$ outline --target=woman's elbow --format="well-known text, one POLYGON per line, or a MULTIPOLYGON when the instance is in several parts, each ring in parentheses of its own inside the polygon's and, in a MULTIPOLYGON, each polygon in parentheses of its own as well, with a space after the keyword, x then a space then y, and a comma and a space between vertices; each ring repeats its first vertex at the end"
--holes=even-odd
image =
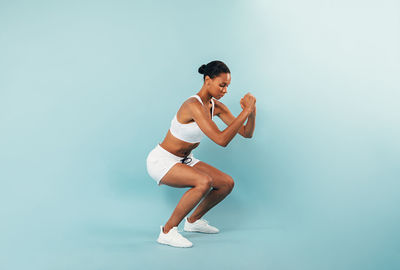
POLYGON ((223 147, 226 147, 229 143, 230 142, 221 142, 217 144, 221 146, 223 147))
POLYGON ((219 145, 223 147, 226 147, 228 144, 230 142, 222 139, 217 139, 215 142, 219 145))

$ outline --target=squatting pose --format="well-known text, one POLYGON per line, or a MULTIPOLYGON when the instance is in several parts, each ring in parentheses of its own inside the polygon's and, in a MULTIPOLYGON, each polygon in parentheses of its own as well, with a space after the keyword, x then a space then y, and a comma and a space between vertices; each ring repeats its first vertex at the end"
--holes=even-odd
POLYGON ((178 232, 178 226, 185 217, 184 231, 208 233, 218 233, 219 231, 216 227, 209 225, 208 221, 201 218, 209 210, 224 199, 232 190, 234 186, 234 181, 231 176, 206 163, 195 158, 192 152, 199 144, 204 134, 220 146, 226 147, 237 133, 246 138, 252 138, 255 126, 256 108, 256 99, 252 94, 248 93, 239 101, 243 111, 235 118, 226 105, 219 101, 227 92, 227 88, 231 81, 230 69, 221 61, 212 61, 206 65, 202 65, 198 70, 203 76, 204 81, 203 85, 198 93, 188 98, 181 106, 172 120, 171 125, 163 141, 156 146, 147 156, 147 170, 149 174, 159 185, 163 184, 173 187, 181 188, 190 187, 184 194, 169 219, 164 226, 160 225, 160 232, 157 242, 177 247, 193 247, 192 243, 178 232), (218 127, 213 121, 213 116, 218 116, 228 126, 221 132, 218 127), (189 218, 185 216, 198 204, 197 208, 193 212, 189 218))

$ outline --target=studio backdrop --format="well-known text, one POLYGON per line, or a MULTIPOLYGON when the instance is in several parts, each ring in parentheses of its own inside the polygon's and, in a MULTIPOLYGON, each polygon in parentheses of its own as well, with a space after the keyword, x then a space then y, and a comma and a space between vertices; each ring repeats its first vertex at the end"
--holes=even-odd
MULTIPOLYGON (((399 3, 395 1, 293 1, 21 1, 0 2, 0 269, 181 269, 190 264, 192 268, 227 269, 400 269, 399 203, 400 113, 399 107, 400 39, 399 3), (204 81, 197 68, 213 60, 224 61, 231 71, 231 83, 226 94, 221 100, 236 117, 241 111, 240 100, 248 91, 256 97, 257 116, 254 135, 249 140, 238 135, 224 148, 205 137, 193 153, 196 157, 232 176, 235 182, 234 190, 228 197, 205 215, 222 232, 217 238, 192 236, 197 245, 188 251, 162 247, 156 243, 160 225, 166 222, 186 189, 158 186, 146 171, 146 154, 164 139, 174 115, 185 100, 199 91, 204 81), (165 261, 179 262, 175 266, 165 261)), ((227 126, 216 116, 217 126, 222 130, 227 126)))

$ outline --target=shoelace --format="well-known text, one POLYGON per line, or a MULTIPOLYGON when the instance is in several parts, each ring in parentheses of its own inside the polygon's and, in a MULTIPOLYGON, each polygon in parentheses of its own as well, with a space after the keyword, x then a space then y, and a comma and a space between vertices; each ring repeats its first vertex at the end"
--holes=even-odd
POLYGON ((199 219, 202 221, 207 224, 209 224, 209 222, 208 221, 204 219, 199 219))
POLYGON ((203 219, 200 219, 195 222, 198 222, 199 221, 206 224, 210 224, 209 223, 207 220, 203 219))
POLYGON ((184 231, 180 230, 174 230, 175 232, 175 236, 177 237, 182 241, 187 241, 187 239, 179 233, 184 231))
MULTIPOLYGON (((175 231, 179 233, 184 231, 182 230, 181 230, 178 229, 175 231)), ((171 228, 171 230, 172 230, 172 229, 171 228)))

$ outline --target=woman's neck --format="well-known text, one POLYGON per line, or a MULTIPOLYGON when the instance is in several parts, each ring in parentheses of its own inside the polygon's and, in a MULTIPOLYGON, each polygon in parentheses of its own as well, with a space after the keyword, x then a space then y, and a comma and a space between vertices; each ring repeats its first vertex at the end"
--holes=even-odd
POLYGON ((210 103, 212 97, 209 93, 206 88, 202 87, 198 93, 196 94, 202 99, 203 103, 203 104, 207 104, 210 103))

